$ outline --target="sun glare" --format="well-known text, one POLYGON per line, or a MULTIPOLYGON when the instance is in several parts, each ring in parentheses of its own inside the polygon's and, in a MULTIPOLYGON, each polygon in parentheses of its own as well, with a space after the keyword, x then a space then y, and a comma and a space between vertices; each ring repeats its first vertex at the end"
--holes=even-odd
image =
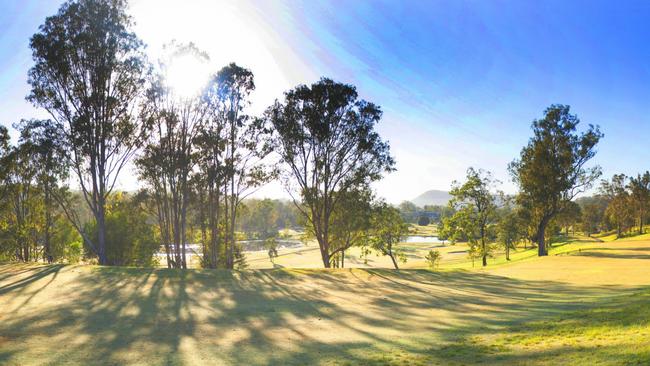
POLYGON ((168 85, 179 98, 188 98, 196 96, 202 89, 208 81, 210 73, 209 64, 206 60, 200 58, 192 54, 183 54, 174 57, 170 60, 166 70, 166 81, 168 85))

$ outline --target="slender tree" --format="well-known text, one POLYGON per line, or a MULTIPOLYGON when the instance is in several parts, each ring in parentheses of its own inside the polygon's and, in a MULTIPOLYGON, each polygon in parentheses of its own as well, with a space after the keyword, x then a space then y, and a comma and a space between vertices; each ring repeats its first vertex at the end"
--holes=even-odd
POLYGON ((224 163, 225 167, 224 194, 225 227, 226 231, 225 240, 226 267, 232 269, 235 263, 236 245, 235 230, 238 210, 242 201, 275 176, 275 170, 263 162, 271 151, 270 130, 266 127, 267 119, 251 118, 246 112, 249 103, 249 95, 255 89, 252 71, 230 63, 216 74, 216 82, 218 86, 219 100, 215 107, 225 133, 224 163))
POLYGON ((0 125, 0 205, 4 200, 7 194, 7 185, 5 184, 5 180, 9 172, 10 163, 9 159, 11 159, 9 155, 11 146, 10 142, 10 138, 7 127, 0 125))
POLYGON ((648 207, 650 204, 650 172, 646 171, 643 175, 639 174, 635 177, 630 177, 628 187, 632 204, 638 224, 639 234, 643 234, 645 219, 647 215, 648 207))
POLYGON ((213 76, 203 96, 203 100, 207 110, 206 122, 195 139, 198 152, 198 188, 202 190, 198 195, 204 202, 207 245, 203 260, 208 267, 215 268, 220 264, 227 268, 233 268, 237 262, 241 260, 241 252, 237 246, 235 233, 241 202, 273 177, 275 169, 270 168, 264 161, 272 150, 269 142, 270 130, 265 126, 267 120, 252 118, 246 113, 250 103, 249 98, 255 87, 252 72, 235 64, 229 64, 213 76))
POLYGON ((497 239, 503 246, 505 250, 506 260, 510 261, 510 251, 516 248, 517 243, 524 239, 526 232, 525 227, 521 221, 521 217, 518 211, 510 207, 506 207, 502 213, 497 226, 497 239))
POLYGON ((604 180, 601 181, 600 191, 603 196, 607 197, 608 201, 609 201, 605 212, 613 224, 616 225, 617 238, 621 238, 624 230, 626 230, 632 224, 629 224, 633 217, 631 201, 629 193, 627 189, 627 176, 623 174, 615 174, 610 181, 604 180))
POLYGON ((187 245, 188 211, 192 194, 191 177, 197 162, 196 139, 204 125, 207 109, 200 97, 200 89, 194 95, 182 95, 175 90, 173 85, 169 85, 167 71, 168 66, 177 58, 194 57, 200 62, 208 62, 208 55, 196 48, 193 44, 181 45, 174 44, 170 53, 169 60, 163 60, 157 73, 153 74, 142 105, 141 116, 148 135, 143 151, 136 161, 140 177, 148 184, 157 205, 157 213, 162 243, 166 251, 168 266, 176 268, 187 268, 187 245))
POLYGON ((48 18, 31 39, 30 43, 34 65, 29 72, 31 92, 27 98, 34 104, 48 110, 69 149, 68 159, 77 178, 85 201, 92 212, 97 224, 97 236, 92 238, 80 231, 98 258, 100 264, 108 264, 106 254, 105 205, 120 172, 130 159, 136 146, 139 135, 134 110, 144 84, 143 76, 145 69, 142 42, 130 30, 132 23, 126 11, 126 0, 77 0, 64 3, 57 14, 48 18))
POLYGON ((354 86, 338 83, 325 78, 311 86, 301 85, 286 93, 284 101, 275 103, 266 114, 275 129, 275 149, 279 154, 285 168, 285 185, 305 220, 313 231, 319 246, 324 267, 329 268, 331 264, 330 257, 333 253, 330 236, 332 216, 345 192, 381 178, 383 174, 394 169, 394 161, 389 152, 389 144, 381 139, 375 128, 381 117, 380 107, 360 99, 354 86))
POLYGON ((395 269, 399 269, 398 262, 406 262, 406 257, 403 251, 397 246, 400 242, 404 241, 409 232, 409 226, 401 217, 399 210, 389 205, 384 202, 380 202, 373 207, 370 228, 371 233, 369 242, 371 247, 382 255, 389 256, 395 269))
POLYGON ((330 264, 332 267, 343 268, 345 265, 345 254, 347 250, 353 247, 360 247, 367 243, 368 239, 368 233, 371 223, 371 218, 373 210, 373 194, 369 187, 363 186, 343 192, 336 192, 335 195, 343 195, 337 199, 339 203, 332 215, 330 229, 330 264))
POLYGON ((518 184, 520 191, 518 198, 520 204, 530 210, 531 216, 535 221, 535 232, 532 239, 538 244, 538 256, 544 256, 548 254, 545 241, 546 229, 551 220, 578 194, 590 188, 601 173, 599 166, 587 168, 586 164, 596 153, 595 147, 603 135, 597 126, 590 125, 586 132, 578 134, 576 129, 580 121, 575 115, 571 114, 569 106, 561 105, 553 105, 544 111, 544 118, 534 121, 532 125, 533 136, 521 152, 520 157, 508 166, 514 182, 518 184))
POLYGON ((481 257, 483 266, 487 266, 487 259, 491 254, 491 248, 489 244, 490 229, 498 222, 497 199, 495 188, 496 181, 492 178, 491 173, 469 167, 465 183, 454 182, 450 193, 452 198, 448 204, 456 210, 451 220, 452 231, 460 232, 468 240, 472 252, 481 257))
POLYGON ((28 146, 32 149, 30 166, 35 169, 35 183, 41 192, 43 208, 43 258, 49 262, 53 261, 52 242, 52 231, 57 215, 58 208, 57 199, 65 196, 65 187, 60 186, 68 176, 70 167, 66 159, 67 151, 66 147, 61 145, 63 139, 57 126, 50 120, 36 120, 24 120, 17 126, 21 132, 20 143, 28 146))
POLYGON ((26 262, 37 259, 38 235, 42 217, 41 213, 40 196, 35 180, 37 169, 32 163, 34 156, 34 147, 28 142, 23 142, 14 147, 10 151, 6 161, 8 164, 5 182, 9 194, 11 213, 8 220, 9 226, 10 249, 14 250, 15 259, 26 262))

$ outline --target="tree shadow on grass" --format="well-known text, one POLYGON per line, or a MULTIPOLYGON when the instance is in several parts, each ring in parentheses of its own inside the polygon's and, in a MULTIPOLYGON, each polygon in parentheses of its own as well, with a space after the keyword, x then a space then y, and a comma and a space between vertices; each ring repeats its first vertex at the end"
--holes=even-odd
POLYGON ((51 265, 49 266, 30 266, 24 269, 19 270, 12 276, 8 275, 0 280, 10 279, 9 283, 0 286, 0 295, 1 295, 15 291, 24 291, 28 285, 29 285, 52 274, 54 275, 53 280, 64 265, 51 265))
MULTIPOLYGON (((612 286, 577 287, 549 281, 523 281, 477 272, 462 271, 438 273, 422 270, 259 270, 255 271, 161 270, 98 267, 78 274, 69 273, 69 267, 59 276, 71 280, 63 287, 42 289, 52 301, 39 307, 33 301, 0 323, 0 338, 5 340, 0 353, 0 363, 13 364, 233 364, 264 365, 268 364, 301 365, 327 362, 337 364, 382 364, 456 362, 456 355, 460 350, 471 358, 474 353, 485 353, 484 346, 467 343, 472 336, 509 328, 530 319, 543 319, 583 308, 617 292, 612 286), (49 346, 39 343, 49 338, 49 346)), ((20 303, 30 296, 21 292, 28 285, 47 281, 46 276, 61 269, 51 266, 31 276, 33 280, 20 280, 5 286, 4 295, 20 303)))

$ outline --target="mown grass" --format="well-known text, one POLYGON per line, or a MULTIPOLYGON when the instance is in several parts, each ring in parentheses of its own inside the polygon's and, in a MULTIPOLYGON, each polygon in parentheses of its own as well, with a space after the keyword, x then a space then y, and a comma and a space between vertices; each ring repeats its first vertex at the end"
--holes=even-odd
MULTIPOLYGON (((455 346, 459 355, 473 353, 484 362, 490 363, 519 364, 563 364, 570 365, 581 364, 646 365, 650 363, 650 291, 646 290, 635 294, 618 297, 580 311, 571 312, 551 320, 525 322, 510 328, 505 332, 473 337, 464 340, 455 346)), ((462 361, 463 357, 451 357, 457 361, 462 361)))
POLYGON ((650 240, 600 242, 576 238, 554 247, 546 258, 526 257, 527 251, 518 252, 519 258, 507 264, 492 263, 487 269, 430 271, 426 270, 347 269, 343 270, 289 269, 233 271, 146 269, 0 264, 0 365, 119 365, 124 364, 147 365, 243 364, 250 365, 464 365, 468 364, 509 365, 547 365, 650 364, 650 288, 650 240))
POLYGON ((423 225, 411 224, 409 228, 409 231, 411 235, 420 236, 430 237, 437 236, 437 224, 433 223, 428 225, 423 225))
MULTIPOLYGON (((481 267, 480 259, 473 260, 468 257, 468 247, 466 243, 404 243, 397 245, 405 253, 407 262, 401 264, 399 268, 410 269, 428 269, 429 265, 425 258, 430 250, 437 250, 443 255, 438 270, 471 269, 481 267)), ((271 261, 266 251, 246 252, 247 266, 252 269, 291 268, 322 268, 322 262, 317 243, 309 241, 306 246, 296 248, 280 249, 278 257, 271 261)), ((345 268, 393 268, 392 262, 388 257, 372 253, 364 256, 359 248, 352 248, 346 251, 345 268)), ((503 248, 496 243, 492 244, 496 248, 488 260, 489 266, 506 264, 537 258, 537 249, 529 245, 520 244, 517 249, 511 250, 509 262, 506 258, 503 248)), ((590 238, 582 235, 560 237, 549 248, 549 255, 557 255, 605 241, 595 237, 590 238)), ((650 240, 650 233, 642 236, 629 238, 629 240, 650 240)), ((426 231, 432 225, 424 227, 426 231)))

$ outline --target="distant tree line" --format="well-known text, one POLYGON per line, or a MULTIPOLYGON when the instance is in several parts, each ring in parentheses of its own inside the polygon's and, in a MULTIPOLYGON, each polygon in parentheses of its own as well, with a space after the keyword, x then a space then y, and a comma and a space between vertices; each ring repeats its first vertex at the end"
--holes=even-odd
POLYGON ((420 207, 409 201, 404 201, 397 206, 404 221, 422 226, 425 226, 434 223, 438 223, 445 217, 447 217, 453 214, 453 208, 446 205, 427 205, 420 207))
POLYGON ((244 200, 243 206, 239 214, 238 225, 237 230, 246 234, 247 239, 258 239, 262 240, 270 238, 275 238, 280 236, 280 230, 285 229, 289 229, 302 230, 302 225, 299 217, 299 213, 292 202, 274 199, 251 199, 244 200))

